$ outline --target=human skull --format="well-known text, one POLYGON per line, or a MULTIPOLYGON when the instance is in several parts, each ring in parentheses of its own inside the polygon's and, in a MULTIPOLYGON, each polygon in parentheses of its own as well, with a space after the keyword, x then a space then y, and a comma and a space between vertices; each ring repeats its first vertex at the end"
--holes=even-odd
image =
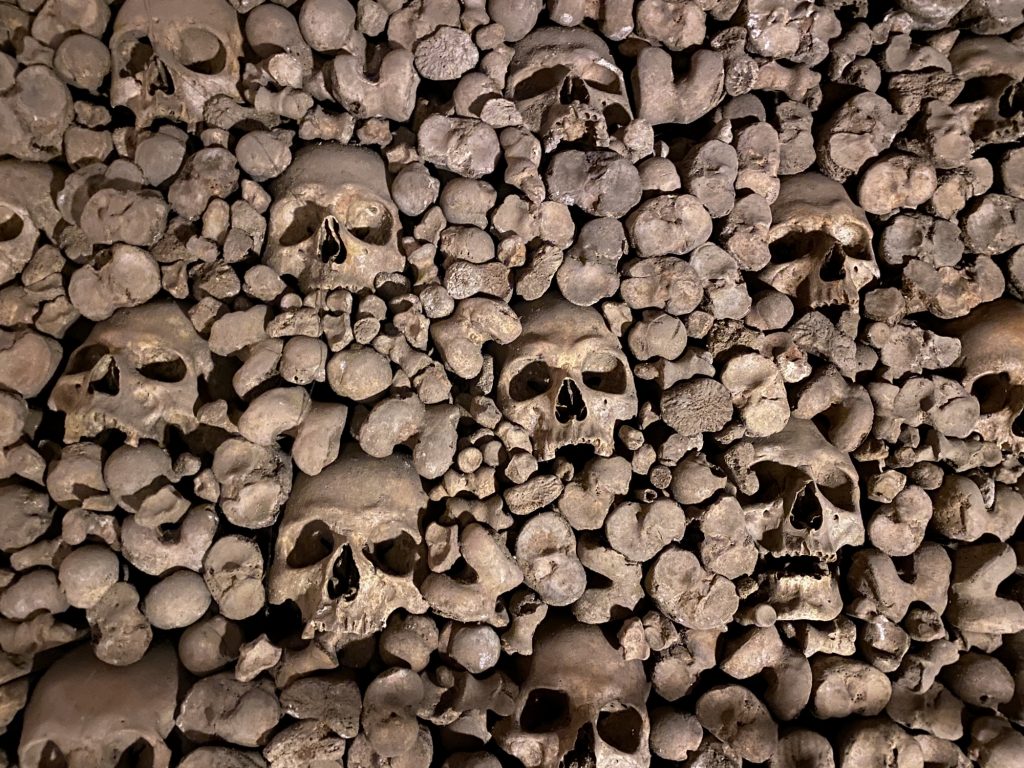
POLYGON ((642 661, 625 659, 621 651, 612 646, 598 626, 555 621, 542 626, 536 636, 526 678, 518 693, 512 715, 498 724, 495 734, 499 746, 529 768, 640 768, 650 765, 649 737, 650 725, 646 704, 649 688, 642 661))
POLYGON ((523 305, 517 311, 522 322, 522 333, 514 342, 497 350, 500 370, 497 386, 497 402, 504 416, 532 433, 534 450, 541 461, 551 460, 560 447, 581 444, 592 445, 599 456, 612 456, 616 422, 635 417, 638 407, 634 378, 618 338, 610 331, 596 309, 574 305, 553 293, 543 298, 523 305))
POLYGON ((310 146, 299 152, 286 172, 276 180, 273 189, 275 200, 269 212, 270 219, 264 261, 280 273, 297 277, 309 288, 361 290, 371 288, 378 273, 402 271, 406 262, 398 248, 399 215, 389 191, 383 162, 378 155, 366 149, 335 144, 310 146))
POLYGON ((545 28, 533 32, 516 44, 506 83, 506 96, 514 101, 526 127, 544 138, 547 151, 553 150, 561 140, 572 141, 585 139, 596 146, 607 147, 610 134, 630 122, 632 115, 623 73, 615 64, 607 46, 597 34, 581 28, 545 28))
POLYGON ((954 108, 965 120, 970 127, 971 138, 979 145, 1008 143, 1019 140, 1024 134, 1024 55, 1018 46, 996 36, 964 38, 957 43, 950 52, 949 58, 955 75, 965 82, 964 89, 953 103, 954 108))
POLYGON ((19 751, 19 764, 24 768, 112 768, 125 765, 169 768, 171 753, 164 741, 173 727, 179 680, 177 657, 171 645, 160 645, 153 648, 139 661, 127 666, 110 666, 96 658, 90 645, 84 645, 57 660, 41 678, 26 709, 19 751))
POLYGON ((424 613, 428 607, 414 583, 413 573, 423 551, 418 519, 428 500, 411 462, 397 454, 381 460, 354 451, 342 457, 315 476, 298 476, 280 524, 269 581, 270 603, 279 605, 291 600, 299 610, 304 624, 302 639, 314 639, 338 647, 380 631, 393 611, 401 608, 412 613, 424 613))
POLYGON ((8 160, 0 162, 0 285, 5 284, 17 276, 32 257, 41 233, 52 238, 61 218, 54 201, 54 191, 63 185, 63 176, 58 170, 48 164, 8 160))
POLYGON ((829 443, 812 421, 791 418, 783 430, 771 436, 743 439, 727 452, 725 462, 738 489, 748 528, 764 549, 778 557, 809 556, 825 561, 833 561, 842 547, 862 545, 865 533, 860 511, 859 476, 849 456, 829 443))
POLYGON ((137 127, 142 128, 161 118, 184 122, 191 126, 203 121, 205 103, 219 94, 239 101, 240 60, 242 53, 242 37, 236 12, 225 0, 126 0, 117 15, 110 44, 112 60, 111 103, 115 106, 126 106, 135 114, 137 127))
POLYGON ((1018 454, 1024 451, 1024 304, 1012 299, 1001 299, 978 306, 968 315, 949 324, 948 333, 961 341, 961 353, 956 365, 962 372, 962 383, 978 401, 981 414, 973 428, 985 440, 1018 454))
POLYGON ((83 436, 92 437, 109 428, 122 430, 129 444, 137 445, 140 438, 163 442, 168 425, 187 433, 199 426, 194 411, 198 396, 198 379, 212 371, 212 360, 206 341, 199 336, 182 310, 172 302, 160 302, 118 310, 112 317, 95 325, 83 344, 74 352, 50 396, 49 407, 66 413, 65 442, 78 442, 83 436))
POLYGON ((786 177, 782 182, 779 195, 772 207, 772 223, 768 236, 773 262, 759 272, 760 279, 779 291, 797 299, 809 308, 836 305, 857 306, 860 290, 879 274, 872 247, 872 230, 863 210, 852 202, 841 184, 816 173, 805 173, 786 177))

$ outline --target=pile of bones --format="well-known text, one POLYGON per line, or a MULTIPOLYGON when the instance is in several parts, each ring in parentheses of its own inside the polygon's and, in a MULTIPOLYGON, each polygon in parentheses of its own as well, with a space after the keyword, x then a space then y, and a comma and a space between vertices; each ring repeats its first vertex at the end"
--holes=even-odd
POLYGON ((94 0, 0 0, 0 766, 27 768, 742 768, 1019 768, 1024 765, 1024 276, 1024 2, 1020 0, 94 0))

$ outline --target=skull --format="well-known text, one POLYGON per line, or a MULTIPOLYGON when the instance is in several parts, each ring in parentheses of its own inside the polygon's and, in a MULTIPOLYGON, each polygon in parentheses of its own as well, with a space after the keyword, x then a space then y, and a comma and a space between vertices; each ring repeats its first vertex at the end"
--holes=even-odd
POLYGON ((179 681, 177 658, 171 645, 153 647, 139 662, 126 666, 110 666, 96 658, 91 647, 85 645, 59 659, 43 674, 26 709, 19 754, 21 768, 111 768, 124 765, 169 768, 171 753, 164 741, 172 729, 179 681))
POLYGON ((91 437, 108 428, 121 429, 130 445, 137 445, 140 438, 163 442, 167 426, 174 426, 187 433, 199 426, 193 409, 198 399, 198 379, 211 373, 212 361, 207 344, 196 332, 190 321, 178 306, 169 301, 119 310, 110 318, 95 325, 83 344, 74 352, 50 396, 49 407, 66 412, 65 441, 71 444, 84 436, 91 437))
POLYGON ((638 410, 637 395, 632 374, 618 338, 610 332, 600 314, 594 308, 576 306, 553 294, 523 305, 517 310, 522 322, 522 334, 512 343, 498 350, 500 370, 497 386, 498 405, 505 417, 532 432, 534 450, 541 461, 551 460, 560 447, 581 444, 592 445, 599 456, 612 456, 616 422, 633 418, 638 410))
POLYGON ((825 561, 833 561, 842 547, 862 545, 865 533, 859 505, 860 493, 857 471, 848 455, 830 444, 811 421, 791 418, 783 430, 770 436, 744 439, 726 454, 725 462, 732 473, 739 492, 748 529, 765 550, 778 557, 810 556, 825 561))
POLYGON ((537 632, 526 679, 519 691, 512 716, 497 724, 495 735, 500 747, 530 768, 638 768, 650 765, 649 737, 650 726, 646 703, 649 687, 642 662, 635 660, 625 660, 621 652, 609 643, 599 627, 586 624, 549 622, 537 632))
POLYGON ((954 102, 954 109, 963 116, 970 128, 971 137, 978 145, 999 144, 1017 141, 1024 135, 1024 56, 1019 47, 1000 37, 986 37, 966 38, 958 42, 951 51, 949 57, 955 75, 965 82, 964 89, 954 102))
POLYGON ((372 288, 374 279, 379 273, 401 271, 406 264, 397 244, 399 213, 389 193, 383 160, 370 150, 334 144, 310 146, 299 152, 289 168, 273 185, 275 201, 270 210, 270 220, 264 261, 280 273, 299 277, 307 288, 333 289, 339 287, 355 290, 372 288))
POLYGON ((135 114, 137 127, 142 128, 161 118, 184 122, 192 126, 203 121, 205 104, 216 96, 222 95, 238 102, 242 38, 236 11, 224 0, 127 0, 117 15, 110 44, 112 60, 111 103, 115 106, 126 106, 135 114))
POLYGON ((63 175, 53 167, 46 164, 8 160, 0 162, 0 286, 15 278, 32 257, 41 232, 51 238, 61 218, 54 201, 54 192, 63 185, 63 175))
POLYGON ((804 173, 783 179, 779 195, 772 207, 772 224, 768 235, 773 261, 758 274, 760 278, 777 290, 797 299, 806 306, 811 308, 841 304, 855 306, 859 303, 859 291, 879 274, 872 247, 872 230, 862 209, 852 202, 841 184, 816 173, 804 173))
POLYGON ((422 539, 417 520, 427 501, 419 477, 408 460, 396 454, 380 460, 355 451, 342 457, 315 476, 300 475, 295 483, 280 525, 269 581, 270 602, 279 605, 291 600, 297 607, 304 623, 303 639, 327 640, 335 648, 380 631, 393 611, 402 608, 412 613, 423 613, 428 609, 413 580, 413 572, 422 554, 422 539))
POLYGON ((949 334, 960 339, 961 353, 956 365, 962 372, 962 383, 979 402, 981 414, 975 425, 975 430, 983 439, 1018 454, 1024 451, 1024 341, 1024 304, 1012 299, 1002 299, 978 306, 967 316, 949 324, 949 334))
POLYGON ((531 33, 516 45, 506 84, 506 96, 514 101, 527 127, 544 138, 547 152, 554 149, 561 140, 575 141, 587 138, 596 146, 608 146, 609 135, 633 119, 622 71, 616 66, 607 46, 596 34, 584 29, 544 28, 531 33))

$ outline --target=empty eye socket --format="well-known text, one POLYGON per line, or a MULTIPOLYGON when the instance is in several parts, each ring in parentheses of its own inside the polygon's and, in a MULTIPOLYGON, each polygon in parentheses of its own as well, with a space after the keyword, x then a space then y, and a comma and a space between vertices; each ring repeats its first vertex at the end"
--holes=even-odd
POLYGON ((152 745, 140 738, 121 754, 115 768, 153 768, 155 759, 154 752, 152 745))
POLYGON ((610 394, 622 394, 627 390, 628 378, 625 366, 622 360, 611 355, 597 355, 588 358, 582 374, 583 383, 589 389, 610 394))
POLYGON ((618 73, 611 69, 596 62, 587 65, 582 74, 583 80, 591 87, 609 94, 618 95, 622 95, 622 85, 619 79, 618 73))
POLYGON ((1011 389, 1011 384, 1006 373, 993 373, 978 378, 971 389, 971 393, 979 402, 981 415, 996 413, 1004 409, 1007 405, 1011 389))
POLYGON ((644 722, 639 712, 629 706, 625 710, 610 712, 600 712, 597 723, 597 733, 603 741, 621 752, 628 753, 633 753, 639 748, 642 740, 644 722))
POLYGON ((367 547, 363 554, 380 570, 395 576, 407 576, 413 572, 418 558, 419 545, 410 534, 403 532, 396 537, 375 543, 367 547))
POLYGON ((85 373, 92 370, 97 363, 106 355, 109 354, 109 349, 103 345, 93 344, 81 348, 74 353, 65 372, 65 375, 85 373))
POLYGON ((568 694, 559 690, 543 688, 537 688, 530 692, 524 705, 520 718, 520 724, 525 731, 532 733, 551 733, 567 726, 571 722, 570 700, 568 694))
POLYGON ((366 243, 373 245, 383 245, 388 243, 393 232, 394 224, 391 214, 382 202, 374 200, 359 200, 352 203, 347 210, 345 218, 345 227, 353 236, 366 243))
POLYGON ((758 481, 758 488, 753 496, 753 500, 759 503, 770 502, 783 497, 787 479, 796 471, 791 468, 780 465, 774 462, 765 461, 753 465, 751 469, 758 481))
POLYGON ((522 80, 514 86, 512 97, 515 101, 529 99, 548 92, 560 86, 570 71, 563 65, 538 70, 522 80))
POLYGON ((6 242, 14 240, 21 235, 24 229, 24 220, 17 214, 6 206, 0 205, 0 242, 6 242))
POLYGON ((64 754, 54 742, 48 741, 43 750, 39 763, 39 768, 67 768, 68 764, 64 754))
POLYGON ((138 369, 140 374, 148 379, 166 383, 176 383, 182 381, 187 374, 188 370, 186 365, 180 357, 174 356, 166 360, 155 361, 144 365, 138 369))
POLYGON ((279 244, 286 247, 293 246, 306 241, 312 237, 320 228, 328 214, 323 208, 311 202, 298 203, 292 210, 289 224, 281 234, 279 238, 279 244))
POLYGON ((144 71, 155 54, 151 41, 147 36, 125 42, 124 66, 120 73, 122 77, 135 77, 144 71))
POLYGON ((529 400, 546 393, 552 387, 552 380, 550 370, 547 364, 542 361, 534 361, 529 363, 511 378, 509 386, 509 394, 512 399, 518 402, 529 400))
POLYGON ((844 510, 852 510, 856 508, 855 500, 856 496, 853 482, 844 476, 842 478, 838 478, 834 481, 822 482, 818 482, 818 489, 822 495, 834 506, 844 510))
POLYGON ((812 255, 823 255, 834 254, 839 251, 837 241, 825 232, 810 232, 792 231, 771 243, 769 247, 773 264, 779 264, 791 262, 812 255))
POLYGON ((292 549, 287 556, 286 562, 289 567, 298 569, 310 567, 319 563, 333 553, 335 548, 334 535, 328 526, 322 521, 313 521, 306 524, 296 539, 292 549))
POLYGON ((181 64, 191 72, 203 75, 217 75, 224 71, 227 64, 227 52, 218 37, 207 30, 196 27, 184 30, 179 37, 177 43, 177 55, 181 64))

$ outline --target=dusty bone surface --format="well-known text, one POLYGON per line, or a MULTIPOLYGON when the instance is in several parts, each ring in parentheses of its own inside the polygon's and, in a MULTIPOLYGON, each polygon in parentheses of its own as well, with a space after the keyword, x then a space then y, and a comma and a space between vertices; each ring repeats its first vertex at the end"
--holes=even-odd
POLYGON ((0 768, 1022 768, 1024 759, 1024 2, 998 0, 0 0, 0 768))

